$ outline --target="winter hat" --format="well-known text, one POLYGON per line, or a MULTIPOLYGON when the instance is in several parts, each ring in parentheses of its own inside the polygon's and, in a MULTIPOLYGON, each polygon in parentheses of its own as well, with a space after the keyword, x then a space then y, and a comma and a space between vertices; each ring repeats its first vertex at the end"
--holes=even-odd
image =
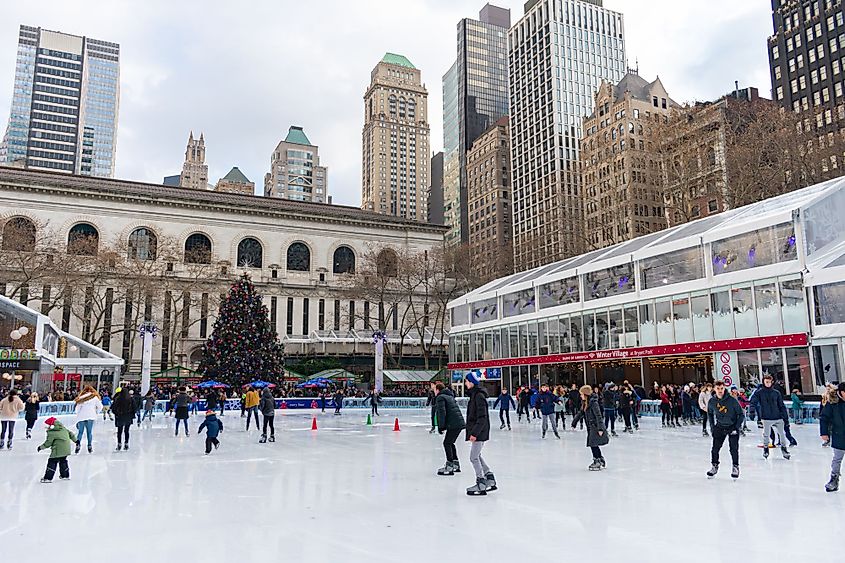
POLYGON ((46 425, 51 426, 53 426, 57 421, 58 420, 54 417, 49 417, 44 421, 46 425))
POLYGON ((839 383, 837 389, 840 392, 845 392, 845 382, 841 382, 843 383, 839 383))
POLYGON ((466 376, 466 380, 474 385, 479 385, 480 381, 478 374, 474 371, 469 371, 466 376))

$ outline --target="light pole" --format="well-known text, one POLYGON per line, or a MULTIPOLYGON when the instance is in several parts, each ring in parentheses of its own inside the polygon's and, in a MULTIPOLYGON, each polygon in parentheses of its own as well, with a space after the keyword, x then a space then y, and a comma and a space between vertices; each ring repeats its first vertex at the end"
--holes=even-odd
POLYGON ((158 329, 153 322, 148 321, 141 324, 139 328, 139 335, 142 339, 142 359, 141 382, 141 396, 145 396, 149 390, 150 386, 152 347, 152 340, 156 337, 158 329))

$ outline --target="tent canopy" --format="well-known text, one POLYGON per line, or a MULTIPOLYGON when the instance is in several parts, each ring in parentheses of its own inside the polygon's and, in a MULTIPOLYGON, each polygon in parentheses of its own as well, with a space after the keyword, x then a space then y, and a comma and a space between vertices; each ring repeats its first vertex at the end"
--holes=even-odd
POLYGON ((310 376, 315 379, 319 378, 332 379, 355 379, 355 375, 343 369, 335 368, 337 369, 329 369, 321 371, 310 376))
POLYGON ((384 370, 383 373, 386 378, 395 383, 426 383, 436 376, 438 372, 431 370, 384 370))

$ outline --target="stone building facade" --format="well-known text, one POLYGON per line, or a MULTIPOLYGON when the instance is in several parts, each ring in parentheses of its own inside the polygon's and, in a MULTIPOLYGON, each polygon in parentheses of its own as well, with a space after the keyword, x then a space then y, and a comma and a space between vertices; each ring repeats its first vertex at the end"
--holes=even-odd
POLYGON ((513 272, 509 135, 508 119, 506 115, 499 119, 493 126, 476 138, 466 156, 466 169, 468 201, 468 240, 472 270, 483 282, 501 277, 513 272))
MULTIPOLYGON (((372 249, 395 253, 433 251, 442 245, 444 228, 337 205, 332 206, 212 191, 197 191, 152 184, 81 177, 0 167, 0 251, 3 255, 1 292, 49 315, 60 327, 126 359, 129 372, 138 373, 141 351, 136 327, 145 320, 153 320, 161 330, 153 348, 153 368, 172 365, 197 366, 200 346, 211 333, 219 300, 237 275, 248 274, 263 295, 271 320, 283 341, 288 359, 332 355, 346 363, 372 364, 372 332, 355 312, 379 305, 356 302, 348 287, 357 263, 372 249)), ((409 336, 403 354, 411 366, 418 351, 409 336)))
POLYGON ((634 72, 629 72, 621 81, 614 85, 604 81, 595 95, 595 111, 583 122, 583 133, 580 143, 580 164, 584 197, 585 249, 591 250, 605 247, 666 228, 667 224, 663 207, 663 184, 658 174, 660 155, 653 150, 653 144, 648 137, 650 128, 661 128, 672 111, 680 107, 669 96, 659 78, 650 83, 634 72))
POLYGON ((311 143, 301 126, 291 126, 284 140, 279 143, 271 156, 270 172, 265 175, 264 184, 264 195, 300 201, 323 203, 328 202, 327 168, 320 165, 319 148, 311 143))
POLYGON ((186 149, 185 158, 183 165, 182 172, 179 178, 179 186, 184 188, 204 190, 209 190, 208 173, 208 166, 206 163, 206 153, 203 133, 201 133, 199 139, 194 139, 191 131, 186 149))
POLYGON ((362 137, 362 209, 422 222, 427 220, 427 194, 429 186, 430 142, 427 98, 428 92, 421 80, 421 73, 406 57, 388 52, 371 72, 371 82, 364 95, 364 125, 362 137))
POLYGON ((214 187, 214 191, 225 193, 233 193, 245 195, 254 195, 255 188, 255 184, 248 179, 240 170, 238 167, 233 167, 224 177, 220 178, 214 187))

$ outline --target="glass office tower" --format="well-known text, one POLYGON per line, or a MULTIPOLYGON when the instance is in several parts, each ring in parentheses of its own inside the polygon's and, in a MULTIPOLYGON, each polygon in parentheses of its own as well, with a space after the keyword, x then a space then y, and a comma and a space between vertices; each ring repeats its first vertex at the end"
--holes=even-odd
POLYGON ((467 18, 461 20, 457 27, 457 55, 456 62, 443 78, 444 104, 444 218, 449 230, 446 236, 448 243, 468 242, 468 223, 466 166, 466 154, 476 139, 502 117, 508 114, 507 32, 510 25, 510 10, 488 4, 481 10, 478 20, 467 18))
POLYGON ((0 154, 5 163, 29 168, 104 177, 113 177, 119 96, 119 44, 26 26, 20 26, 14 89, 9 121, 0 154))

